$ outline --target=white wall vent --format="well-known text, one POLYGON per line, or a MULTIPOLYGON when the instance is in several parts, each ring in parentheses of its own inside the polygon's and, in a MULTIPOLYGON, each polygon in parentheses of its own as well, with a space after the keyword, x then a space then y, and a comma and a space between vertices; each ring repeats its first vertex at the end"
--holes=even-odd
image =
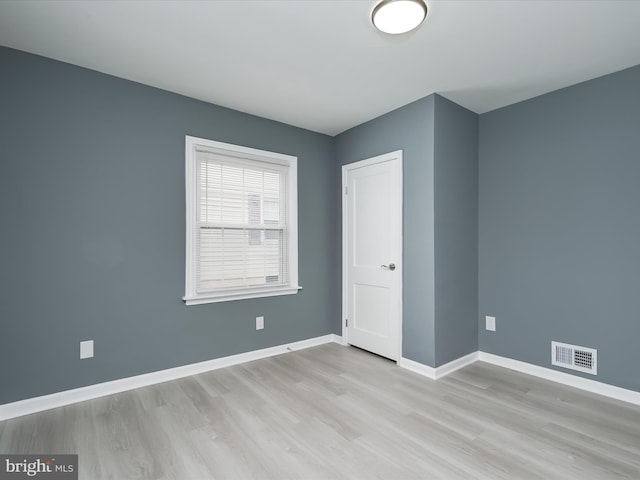
POLYGON ((558 366, 587 373, 597 375, 597 350, 589 348, 567 344, 552 341, 552 365, 558 366))

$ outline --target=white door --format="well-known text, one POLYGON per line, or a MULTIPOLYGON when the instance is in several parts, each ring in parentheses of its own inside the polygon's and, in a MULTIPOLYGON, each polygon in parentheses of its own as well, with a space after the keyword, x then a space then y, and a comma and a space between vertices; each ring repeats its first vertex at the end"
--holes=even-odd
POLYGON ((401 355, 402 291, 402 150, 343 166, 343 306, 343 337, 347 343, 397 361, 401 355))

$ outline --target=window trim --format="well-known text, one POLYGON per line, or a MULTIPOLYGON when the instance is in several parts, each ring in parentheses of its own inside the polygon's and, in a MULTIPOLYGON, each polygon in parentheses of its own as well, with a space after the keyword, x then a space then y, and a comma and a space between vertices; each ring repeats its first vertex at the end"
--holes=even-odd
POLYGON ((298 225, 297 202, 297 157, 195 137, 186 135, 185 140, 185 182, 186 204, 186 251, 185 274, 185 294, 182 298, 186 305, 191 305, 296 294, 302 288, 298 284, 298 225), (197 185, 197 158, 196 151, 197 147, 203 147, 221 154, 242 159, 287 166, 289 171, 287 176, 288 182, 287 206, 288 210, 289 274, 289 284, 284 286, 270 287, 244 287, 215 292, 197 293, 196 286, 196 267, 197 260, 196 237, 198 192, 197 185))

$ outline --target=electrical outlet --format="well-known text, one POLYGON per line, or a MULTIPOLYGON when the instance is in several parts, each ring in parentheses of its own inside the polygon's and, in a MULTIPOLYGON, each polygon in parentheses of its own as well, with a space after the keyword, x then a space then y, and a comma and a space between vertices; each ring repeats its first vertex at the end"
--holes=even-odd
POLYGON ((93 339, 88 341, 81 341, 80 344, 80 359, 85 359, 94 357, 94 343, 93 339))
POLYGON ((260 316, 256 317, 256 330, 259 330, 264 329, 264 316, 260 316))
POLYGON ((493 316, 485 316, 486 328, 487 331, 496 331, 496 318, 493 316))

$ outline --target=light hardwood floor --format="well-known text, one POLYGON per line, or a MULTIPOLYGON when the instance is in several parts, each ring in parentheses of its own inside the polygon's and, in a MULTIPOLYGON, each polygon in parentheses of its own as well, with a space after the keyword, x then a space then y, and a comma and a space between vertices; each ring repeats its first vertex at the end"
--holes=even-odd
POLYGON ((236 366, 15 419, 0 422, 0 453, 79 453, 80 479, 197 479, 392 479, 640 479, 640 408, 483 363, 476 363, 435 382, 400 368, 391 362, 354 348, 330 344, 236 366))

